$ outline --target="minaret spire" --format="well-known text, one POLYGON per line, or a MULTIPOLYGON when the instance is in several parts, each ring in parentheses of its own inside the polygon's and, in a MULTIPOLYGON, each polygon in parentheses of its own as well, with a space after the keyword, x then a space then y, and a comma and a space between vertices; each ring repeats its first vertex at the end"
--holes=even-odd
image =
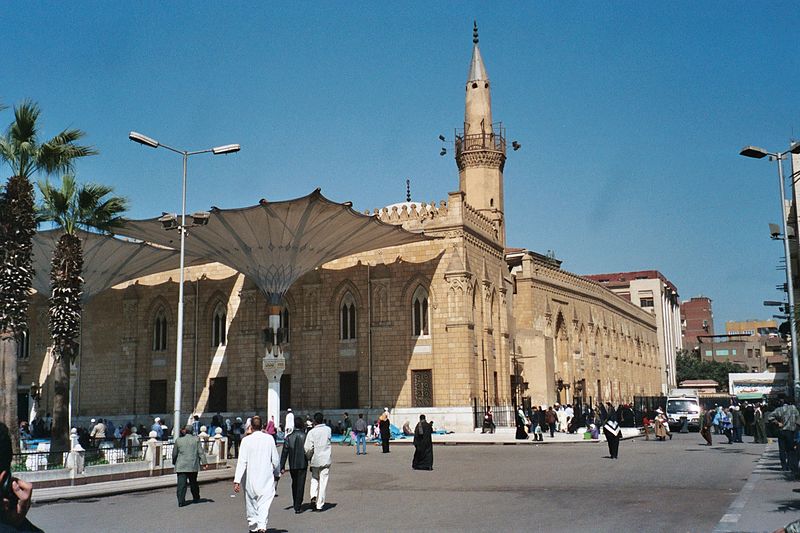
POLYGON ((473 21, 473 49, 465 89, 465 104, 464 129, 456 135, 456 161, 458 165, 460 190, 466 194, 465 201, 495 223, 498 241, 504 245, 505 239, 503 189, 503 171, 505 160, 505 136, 501 125, 495 125, 492 118, 491 85, 480 51, 477 21, 473 21))

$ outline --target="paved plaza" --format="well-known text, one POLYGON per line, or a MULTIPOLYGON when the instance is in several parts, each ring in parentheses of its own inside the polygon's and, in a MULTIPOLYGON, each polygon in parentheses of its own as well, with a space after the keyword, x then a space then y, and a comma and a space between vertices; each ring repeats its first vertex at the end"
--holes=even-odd
MULTIPOLYGON (((622 441, 619 461, 608 460, 605 443, 534 446, 436 445, 434 472, 413 471, 410 467, 413 446, 394 446, 391 454, 382 455, 379 448, 370 447, 368 455, 356 457, 353 448, 335 446, 328 496, 329 508, 320 514, 308 510, 296 516, 290 508, 289 476, 279 484, 279 494, 272 506, 269 525, 273 530, 306 531, 428 530, 433 531, 714 531, 742 491, 749 477, 771 466, 761 460, 765 446, 752 444, 700 446, 700 437, 694 432, 663 443, 638 439, 622 441)), ((96 531, 100 523, 103 531, 198 531, 202 530, 247 531, 242 495, 233 496, 230 480, 201 485, 202 503, 177 509, 173 488, 35 505, 30 516, 45 531, 96 531)), ((763 508, 775 525, 761 519, 764 531, 771 531, 797 517, 797 507, 774 511, 767 505, 763 508)), ((776 490, 785 490, 785 500, 793 500, 793 484, 781 481, 776 490)))

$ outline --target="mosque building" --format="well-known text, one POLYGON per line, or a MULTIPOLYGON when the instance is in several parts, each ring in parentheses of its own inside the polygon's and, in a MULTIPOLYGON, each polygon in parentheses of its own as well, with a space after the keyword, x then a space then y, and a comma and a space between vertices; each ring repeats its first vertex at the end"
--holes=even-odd
MULTIPOLYGON (((438 203, 405 201, 367 213, 387 224, 430 237, 418 242, 374 250, 331 261, 303 275, 285 295, 280 313, 286 368, 280 380, 280 405, 304 413, 322 410, 334 420, 342 411, 375 413, 388 406, 399 423, 425 412, 437 427, 469 432, 475 426, 485 406, 510 406, 519 402, 539 404, 632 401, 634 396, 661 394, 665 377, 655 317, 596 282, 564 270, 556 258, 507 245, 503 178, 507 147, 504 127, 492 118, 491 83, 481 55, 476 28, 466 84, 464 121, 454 140, 458 179, 457 190, 438 203)), ((98 293, 84 308, 80 363, 73 390, 73 416, 81 420, 99 415, 118 421, 170 415, 173 399, 179 270, 175 269, 141 277, 98 293)), ((248 415, 266 410, 268 384, 262 369, 269 302, 260 289, 241 273, 217 262, 186 267, 181 413, 248 415)), ((53 404, 46 299, 38 295, 33 298, 29 333, 21 347, 19 366, 21 411, 30 407, 29 383, 43 405, 53 404)))

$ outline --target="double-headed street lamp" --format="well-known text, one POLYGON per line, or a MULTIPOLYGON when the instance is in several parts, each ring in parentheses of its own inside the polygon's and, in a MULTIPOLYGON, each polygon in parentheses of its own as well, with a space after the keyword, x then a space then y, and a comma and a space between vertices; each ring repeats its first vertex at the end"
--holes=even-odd
POLYGON ((176 352, 176 366, 174 400, 174 407, 173 438, 177 437, 178 431, 180 427, 181 383, 183 340, 184 294, 185 233, 187 228, 207 224, 208 220, 208 213, 196 213, 192 215, 193 222, 187 226, 186 218, 187 161, 189 156, 205 153, 211 153, 215 155, 223 155, 237 152, 241 149, 239 144, 230 144, 202 150, 188 151, 176 149, 139 133, 132 131, 129 135, 129 139, 140 144, 154 148, 162 147, 168 150, 182 155, 183 161, 182 192, 182 203, 180 224, 177 223, 176 215, 164 215, 159 220, 166 229, 178 229, 180 233, 180 272, 176 352))
POLYGON ((791 342, 793 377, 793 396, 796 404, 800 398, 800 376, 798 372, 798 338, 796 325, 793 281, 789 243, 789 234, 787 226, 788 213, 786 212, 783 170, 783 161, 788 154, 800 154, 800 142, 793 142, 787 151, 779 152, 769 152, 761 148, 753 146, 746 146, 740 151, 740 155, 752 158, 761 159, 768 156, 777 162, 779 182, 781 214, 781 220, 783 232, 783 239, 786 264, 785 269, 789 305, 788 316, 791 334, 791 342))

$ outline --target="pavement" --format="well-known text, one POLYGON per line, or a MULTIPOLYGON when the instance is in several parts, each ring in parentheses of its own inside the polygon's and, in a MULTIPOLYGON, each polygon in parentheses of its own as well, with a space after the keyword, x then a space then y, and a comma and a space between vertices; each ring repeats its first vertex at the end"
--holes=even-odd
MULTIPOLYGON (((176 477, 171 474, 137 478, 72 486, 67 486, 35 489, 33 499, 34 503, 43 503, 64 500, 88 498, 171 487, 176 486, 176 477)), ((585 440, 582 434, 555 433, 553 437, 545 435, 541 441, 515 439, 515 429, 499 428, 495 433, 453 433, 433 436, 432 440, 435 445, 526 445, 534 446, 545 445, 583 444, 588 445, 604 443, 604 440, 585 440)), ((227 467, 200 472, 197 479, 201 483, 206 483, 232 479, 235 472, 236 460, 229 460, 227 467)), ((623 428, 623 440, 639 437, 639 430, 635 428, 623 428)), ((391 440, 391 446, 402 446, 413 445, 413 438, 391 440)), ((370 447, 381 446, 377 443, 369 443, 370 447)), ((335 448, 341 446, 334 443, 335 448)))
MULTIPOLYGON (((800 518, 800 482, 788 479, 786 473, 781 471, 776 441, 765 445, 751 444, 752 437, 745 437, 745 443, 729 445, 718 442, 712 447, 701 446, 698 434, 676 435, 673 442, 648 442, 629 433, 627 438, 630 442, 621 446, 621 456, 630 466, 622 479, 602 483, 601 491, 618 502, 639 507, 645 522, 634 529, 645 531, 712 531, 716 533, 747 532, 773 532, 800 518), (663 505, 674 519, 678 510, 686 521, 695 510, 706 515, 702 521, 666 528, 648 521, 656 505, 663 505), (651 506, 645 493, 661 494, 651 506), (676 475, 667 470, 678 472, 681 479, 666 483, 662 477, 673 479, 676 475), (654 467, 650 478, 641 478, 642 471, 654 467), (664 467, 655 467, 654 460, 662 463, 664 467)), ((513 431, 501 430, 493 434, 451 434, 435 436, 438 476, 453 454, 463 459, 464 465, 447 469, 475 466, 474 461, 490 462, 501 460, 490 469, 498 480, 487 479, 487 474, 482 475, 489 491, 513 494, 521 491, 531 496, 538 491, 520 479, 521 486, 503 486, 504 481, 520 474, 513 461, 524 460, 531 448, 530 459, 574 457, 570 462, 579 472, 590 473, 580 462, 600 458, 606 451, 604 441, 585 441, 577 435, 558 434, 541 442, 515 440, 513 431), (511 445, 523 455, 490 451, 492 447, 479 445, 511 445), (581 443, 586 446, 558 446, 581 443)), ((37 489, 34 494, 34 508, 46 510, 70 500, 87 502, 110 501, 117 495, 140 492, 147 498, 175 486, 175 476, 167 475, 70 487, 37 489)), ((342 482, 342 471, 367 466, 369 472, 391 461, 402 469, 411 450, 411 439, 391 441, 394 454, 383 456, 375 445, 369 445, 367 457, 352 462, 352 448, 334 445, 337 466, 336 481, 342 482)), ((576 475, 572 484, 551 480, 546 467, 534 467, 531 480, 534 486, 541 485, 544 496, 558 499, 560 490, 596 501, 597 494, 590 489, 593 482, 576 475)), ((401 487, 403 476, 391 471, 388 487, 376 481, 348 480, 336 492, 355 491, 358 500, 371 492, 372 497, 385 491, 416 492, 420 487, 401 487)), ((231 460, 227 468, 200 472, 199 479, 217 502, 234 496, 228 494, 236 463, 231 460)), ((465 480, 454 484, 444 483, 438 490, 456 492, 450 496, 472 500, 465 480)), ((618 506, 613 524, 622 531, 634 526, 618 506)), ((602 468, 590 475, 605 477, 604 463, 595 463, 602 468)), ((590 529, 609 530, 599 522, 590 522, 590 529)), ((531 530, 549 531, 544 522, 531 530)), ((468 522, 465 529, 472 530, 476 523, 468 522)), ((508 524, 523 525, 507 517, 508 524)), ((531 466, 520 462, 519 467, 523 470, 531 466)), ((440 530, 451 529, 442 521, 440 530)), ((347 500, 340 496, 339 501, 346 506, 347 500)), ((171 490, 166 500, 175 499, 171 490)), ((482 506, 480 498, 472 504, 482 506)), ((424 496, 436 499, 431 492, 424 496)), ((349 477, 357 472, 345 472, 349 477)))
POLYGON ((800 482, 790 479, 789 475, 781 470, 777 443, 772 439, 765 449, 738 495, 714 529, 714 533, 743 532, 773 532, 800 518, 800 482))
MULTIPOLYGON (((639 438, 627 440, 620 445, 620 460, 610 460, 605 443, 524 445, 439 445, 434 447, 434 471, 413 471, 411 465, 414 447, 392 443, 390 454, 380 454, 380 447, 369 446, 366 456, 356 456, 353 447, 334 446, 327 502, 322 513, 311 512, 307 502, 301 514, 292 512, 289 479, 282 480, 270 511, 269 526, 272 531, 395 531, 406 533, 411 530, 462 533, 472 531, 584 531, 617 533, 621 531, 674 532, 711 532, 736 501, 767 446, 750 444, 703 446, 697 433, 675 435, 673 439, 661 442, 639 438)), ((233 494, 230 479, 202 484, 200 503, 177 509, 174 487, 35 504, 29 514, 31 521, 45 531, 71 531, 138 532, 154 529, 173 532, 193 532, 221 527, 226 531, 247 531, 242 494, 233 494)), ((773 513, 772 521, 782 526, 791 518, 788 513, 773 513)))

